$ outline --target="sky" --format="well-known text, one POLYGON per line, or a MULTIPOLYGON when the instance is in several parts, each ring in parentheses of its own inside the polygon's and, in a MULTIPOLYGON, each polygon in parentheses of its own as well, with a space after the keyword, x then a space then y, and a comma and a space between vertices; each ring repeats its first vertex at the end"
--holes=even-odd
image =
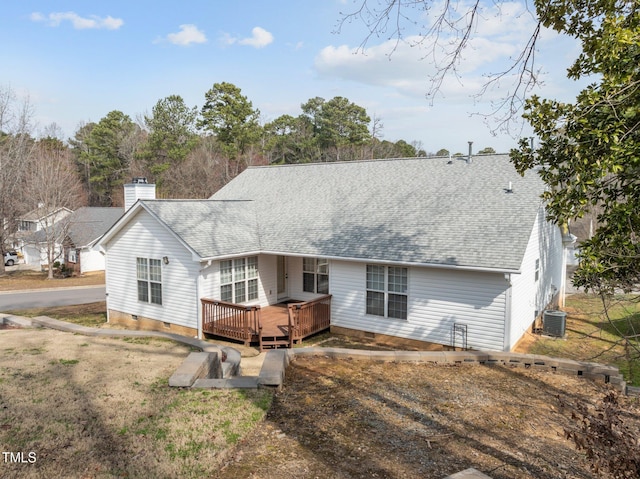
MULTIPOLYGON (((43 132, 53 122, 60 128, 65 139, 71 137, 82 123, 97 122, 112 110, 121 110, 134 120, 150 113, 156 102, 170 95, 180 95, 189 106, 203 107, 205 93, 216 83, 233 82, 261 113, 261 122, 268 122, 283 114, 300 115, 300 105, 317 96, 328 100, 339 95, 364 108, 382 123, 382 140, 419 142, 424 150, 432 153, 444 148, 452 152, 466 153, 471 140, 475 151, 489 146, 502 153, 516 146, 518 137, 532 135, 527 128, 494 134, 495 123, 487 123, 482 114, 489 113, 493 102, 508 94, 512 85, 507 80, 478 99, 487 72, 501 71, 528 38, 536 23, 522 2, 501 2, 499 12, 490 0, 475 26, 473 39, 460 64, 458 77, 447 77, 433 99, 425 97, 430 88, 429 75, 435 71, 430 50, 416 43, 419 26, 429 24, 420 11, 409 11, 417 25, 403 31, 407 41, 399 44, 388 38, 390 34, 370 37, 364 48, 359 48, 369 32, 360 20, 338 25, 344 14, 358 9, 362 0, 219 0, 149 1, 24 0, 4 2, 0 18, 0 89, 13 91, 19 101, 28 98, 33 110, 36 131, 43 132)), ((572 101, 583 84, 566 79, 566 70, 580 51, 574 40, 543 31, 535 64, 541 70, 545 86, 532 92, 544 98, 572 101)), ((369 4, 377 5, 380 0, 369 0, 369 4)))

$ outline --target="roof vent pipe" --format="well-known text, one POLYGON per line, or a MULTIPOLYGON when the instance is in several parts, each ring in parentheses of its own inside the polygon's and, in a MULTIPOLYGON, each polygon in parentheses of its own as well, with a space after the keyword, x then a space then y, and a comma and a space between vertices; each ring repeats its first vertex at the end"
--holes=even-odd
POLYGON ((472 160, 472 146, 473 142, 472 141, 468 141, 469 146, 467 162, 469 164, 471 164, 472 160))
POLYGON ((506 193, 513 193, 512 182, 510 181, 508 182, 508 186, 505 190, 506 193))

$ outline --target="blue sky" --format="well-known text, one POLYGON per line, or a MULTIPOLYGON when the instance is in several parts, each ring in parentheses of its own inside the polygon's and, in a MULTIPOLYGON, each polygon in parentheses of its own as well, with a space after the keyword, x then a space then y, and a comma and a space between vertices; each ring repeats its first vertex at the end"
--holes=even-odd
MULTIPOLYGON (((345 25, 338 34, 336 28, 342 12, 352 11, 357 5, 351 0, 247 0, 235 1, 187 0, 180 2, 134 0, 86 1, 26 0, 4 3, 0 17, 0 87, 10 87, 20 98, 28 95, 40 130, 55 121, 69 138, 81 122, 98 121, 111 110, 121 110, 133 119, 150 111, 158 100, 173 94, 181 95, 189 106, 202 107, 205 93, 215 83, 226 81, 236 84, 261 113, 264 123, 284 114, 300 115, 300 105, 316 95, 328 99, 341 95, 361 106, 383 123, 383 140, 421 141, 424 150, 434 152, 443 147, 453 152, 467 152, 467 141, 473 141, 475 150, 489 146, 506 153, 517 141, 507 133, 493 136, 481 117, 471 114, 490 111, 489 101, 507 93, 509 84, 487 94, 481 102, 474 99, 483 82, 483 73, 498 70, 533 29, 533 21, 522 3, 502 3, 503 21, 489 6, 476 28, 477 34, 461 68, 462 78, 447 78, 433 104, 424 97, 429 87, 427 75, 434 69, 419 46, 398 45, 389 59, 393 46, 386 38, 371 38, 364 53, 356 51, 367 31, 359 22, 345 25)), ((545 73, 545 87, 535 92, 541 96, 571 101, 581 85, 565 79, 565 71, 579 51, 574 41, 546 32, 539 43, 538 65, 545 73)))

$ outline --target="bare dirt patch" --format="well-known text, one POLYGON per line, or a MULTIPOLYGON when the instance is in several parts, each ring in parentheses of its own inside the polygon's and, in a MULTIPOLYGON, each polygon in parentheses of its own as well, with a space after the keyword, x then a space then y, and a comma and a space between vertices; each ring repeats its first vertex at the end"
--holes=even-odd
POLYGON ((168 387, 168 379, 190 351, 187 347, 170 341, 142 338, 113 339, 88 337, 48 330, 2 330, 0 334, 0 451, 14 454, 11 461, 0 456, 0 478, 62 477, 67 478, 176 477, 213 477, 226 452, 263 417, 271 402, 272 393, 268 391, 239 392, 182 390, 168 387))
MULTIPOLYGON (((568 411, 562 410, 556 397, 591 403, 604 395, 606 388, 588 380, 532 370, 496 366, 466 365, 449 366, 405 363, 374 363, 324 358, 296 359, 288 370, 284 388, 276 397, 264 423, 240 443, 218 477, 225 478, 269 478, 273 477, 320 478, 441 478, 472 466, 497 479, 550 478, 589 478, 604 477, 591 472, 587 458, 564 438, 563 428, 572 424, 568 411)), ((630 412, 626 419, 638 429, 638 401, 623 399, 630 412)))

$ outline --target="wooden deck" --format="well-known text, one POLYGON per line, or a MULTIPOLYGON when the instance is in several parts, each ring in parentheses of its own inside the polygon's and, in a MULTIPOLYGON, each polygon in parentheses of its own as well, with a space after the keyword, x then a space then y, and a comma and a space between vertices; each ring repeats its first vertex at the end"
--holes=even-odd
POLYGON ((330 294, 307 302, 292 302, 263 307, 257 306, 247 306, 203 298, 201 301, 203 310, 203 333, 243 342, 246 345, 257 344, 262 352, 263 348, 292 347, 294 343, 300 342, 305 338, 320 331, 328 329, 330 325, 330 294))
POLYGON ((266 336, 280 336, 287 335, 288 331, 288 304, 282 303, 276 305, 268 306, 261 308, 261 319, 263 335, 266 336))

